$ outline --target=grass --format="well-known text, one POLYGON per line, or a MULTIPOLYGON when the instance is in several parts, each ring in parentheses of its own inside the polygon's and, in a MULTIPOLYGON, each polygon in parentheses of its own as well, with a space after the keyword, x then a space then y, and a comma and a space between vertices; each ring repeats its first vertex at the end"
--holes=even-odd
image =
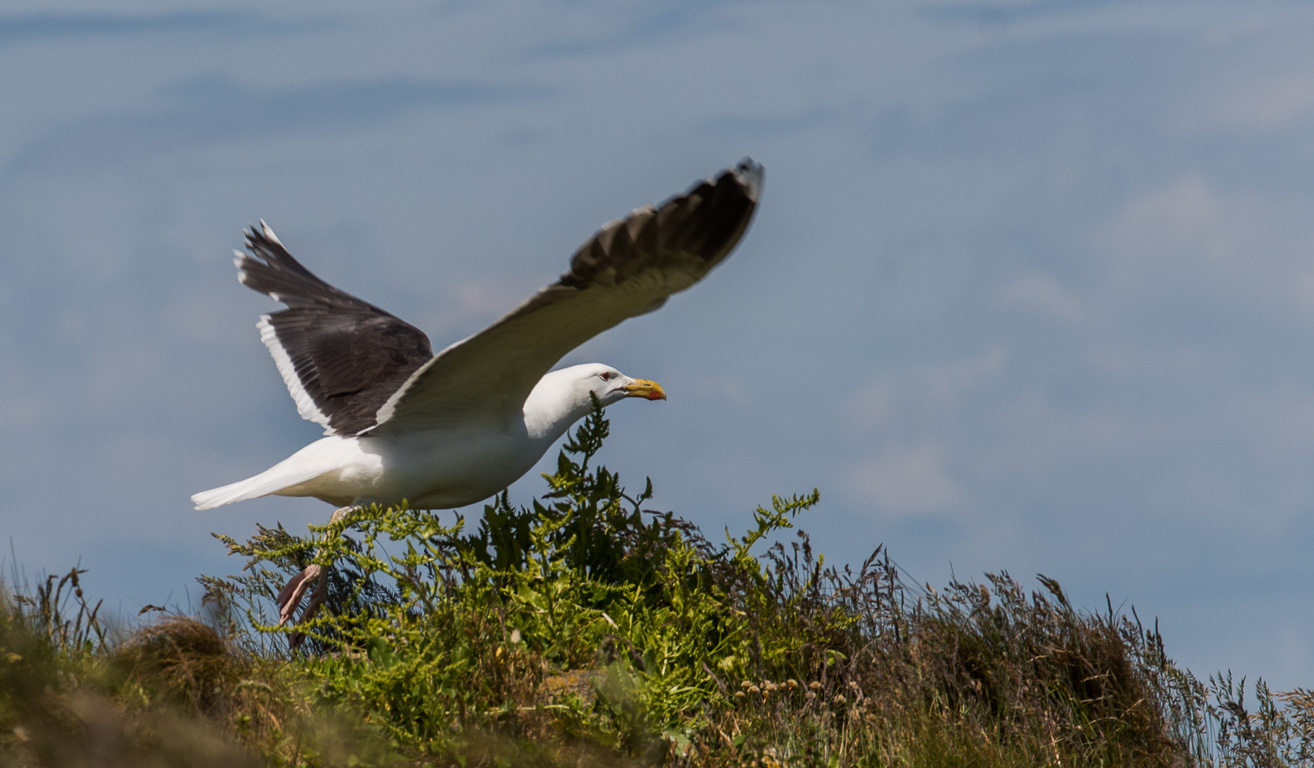
POLYGON ((1078 611, 1052 579, 1029 593, 1005 572, 937 589, 906 584, 880 547, 858 567, 830 567, 793 523, 819 501, 816 493, 771 500, 742 535, 711 539, 689 520, 643 510, 652 488, 631 496, 613 473, 593 464, 608 429, 599 409, 571 436, 542 499, 518 509, 504 496, 488 507, 474 530, 426 512, 375 507, 299 538, 280 528, 262 529, 246 541, 220 537, 247 565, 237 577, 201 577, 216 618, 207 623, 174 614, 124 634, 110 632, 81 593, 81 570, 0 597, 0 764, 21 766, 290 765, 626 766, 1277 766, 1309 764, 1314 743, 1314 697, 1306 690, 1279 693, 1222 675, 1201 681, 1169 660, 1163 638, 1134 614, 1078 611), (332 566, 328 600, 295 654, 269 612, 284 579, 311 561, 332 566))

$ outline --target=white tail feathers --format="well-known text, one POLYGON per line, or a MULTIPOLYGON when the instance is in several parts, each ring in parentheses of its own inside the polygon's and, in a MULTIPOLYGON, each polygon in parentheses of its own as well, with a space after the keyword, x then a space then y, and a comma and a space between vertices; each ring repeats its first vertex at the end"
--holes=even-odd
POLYGON ((263 474, 240 481, 194 494, 191 498, 196 510, 206 510, 236 502, 267 495, 286 486, 280 482, 279 487, 270 488, 263 474))
POLYGON ((344 468, 360 451, 355 442, 332 436, 312 443, 278 464, 255 476, 220 487, 197 493, 190 498, 197 510, 206 510, 232 503, 274 494, 320 496, 315 488, 296 488, 318 478, 344 468))

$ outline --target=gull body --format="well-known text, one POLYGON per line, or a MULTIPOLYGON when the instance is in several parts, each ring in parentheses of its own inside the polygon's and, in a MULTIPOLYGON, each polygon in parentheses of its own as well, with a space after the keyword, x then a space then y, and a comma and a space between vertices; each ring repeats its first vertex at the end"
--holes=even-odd
POLYGON ((605 406, 628 397, 665 399, 664 391, 655 382, 627 377, 612 367, 585 363, 547 373, 531 392, 519 417, 501 425, 465 426, 452 429, 437 428, 355 436, 330 435, 313 442, 259 475, 193 496, 199 510, 266 495, 315 497, 340 507, 371 503, 406 504, 418 509, 443 509, 464 506, 494 496, 528 471, 573 423, 591 411, 592 394, 605 406))

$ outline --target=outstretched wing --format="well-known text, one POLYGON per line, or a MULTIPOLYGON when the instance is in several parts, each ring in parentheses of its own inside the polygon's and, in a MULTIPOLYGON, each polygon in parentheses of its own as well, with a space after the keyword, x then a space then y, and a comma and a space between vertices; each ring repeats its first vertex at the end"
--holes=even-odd
POLYGON ((247 254, 235 251, 239 282, 287 305, 288 309, 262 316, 257 326, 303 418, 324 425, 326 434, 355 434, 374 426, 378 410, 416 370, 434 357, 426 334, 387 312, 327 284, 295 260, 263 220, 258 227, 245 231, 247 254))
POLYGON ((748 159, 656 207, 648 205, 604 226, 573 255, 569 272, 490 327, 447 348, 413 373, 378 411, 376 431, 394 432, 445 426, 501 425, 521 414, 525 400, 539 379, 571 349, 626 319, 655 310, 671 295, 696 283, 731 252, 747 228, 756 207, 764 173, 761 166, 748 159))

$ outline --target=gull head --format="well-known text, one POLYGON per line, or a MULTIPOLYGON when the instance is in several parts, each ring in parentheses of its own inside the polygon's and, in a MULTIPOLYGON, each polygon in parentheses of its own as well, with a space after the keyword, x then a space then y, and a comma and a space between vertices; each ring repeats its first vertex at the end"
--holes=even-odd
POLYGON ((588 393, 594 394, 604 406, 614 403, 626 398, 640 398, 650 400, 665 400, 666 396, 662 387, 654 381, 629 377, 612 367, 600 364, 585 364, 566 369, 574 376, 576 391, 580 393, 584 402, 589 402, 588 393))
POLYGON ((663 400, 667 398, 662 387, 653 381, 628 377, 612 367, 600 364, 583 364, 552 371, 542 377, 525 403, 524 412, 529 434, 534 437, 556 439, 570 424, 588 414, 592 407, 592 394, 604 407, 629 397, 649 400, 663 400))

